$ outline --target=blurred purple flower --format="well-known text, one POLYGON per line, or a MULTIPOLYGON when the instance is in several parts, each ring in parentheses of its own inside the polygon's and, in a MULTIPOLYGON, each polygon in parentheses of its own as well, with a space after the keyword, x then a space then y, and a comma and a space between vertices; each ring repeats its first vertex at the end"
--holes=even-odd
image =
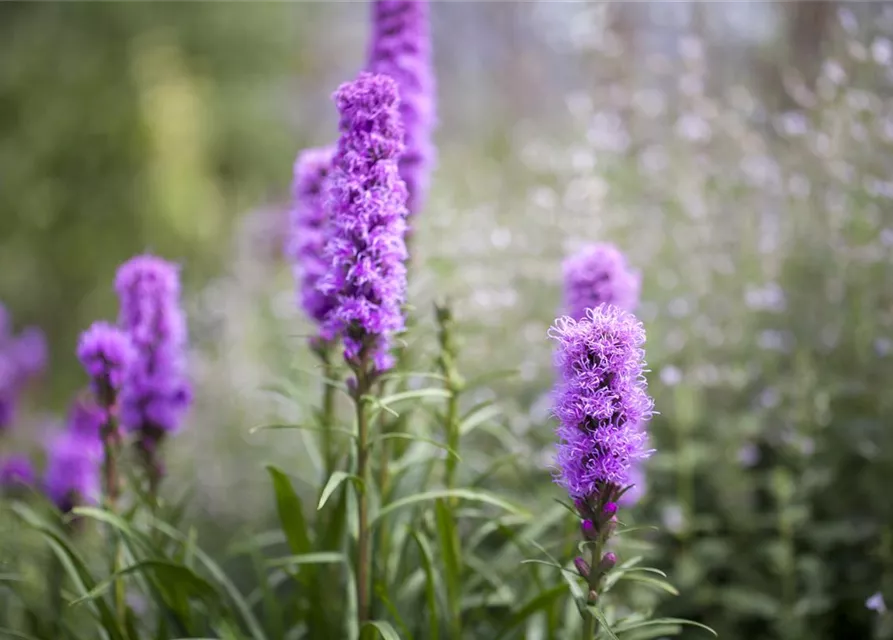
POLYGON ((101 454, 91 441, 72 431, 65 431, 54 436, 47 445, 47 465, 44 477, 44 486, 48 497, 61 511, 66 512, 79 505, 98 503, 100 492, 100 476, 101 454))
POLYGON ((398 173, 397 161, 403 148, 403 129, 397 109, 399 101, 397 86, 391 77, 362 72, 356 81, 342 85, 334 97, 341 116, 340 125, 341 134, 330 180, 330 200, 331 230, 324 253, 330 267, 319 283, 320 290, 335 300, 335 305, 323 324, 321 333, 324 340, 343 336, 346 360, 355 361, 365 349, 371 355, 378 370, 388 369, 394 363, 389 351, 390 335, 405 328, 401 308, 406 296, 405 241, 406 188, 398 173))
POLYGON ((293 274, 298 285, 298 298, 301 306, 308 317, 317 323, 322 323, 335 304, 332 297, 321 292, 318 285, 329 266, 324 256, 329 218, 325 205, 326 181, 331 170, 334 148, 307 149, 299 155, 295 164, 292 191, 292 207, 290 211, 290 228, 286 253, 293 266, 293 274))
POLYGON ((588 310, 585 317, 579 320, 568 317, 559 318, 548 333, 558 344, 555 356, 561 379, 557 385, 555 413, 560 422, 557 433, 560 439, 556 456, 557 482, 566 489, 571 497, 585 500, 595 495, 603 497, 629 484, 631 467, 638 461, 648 457, 647 436, 644 426, 651 417, 652 405, 643 375, 645 333, 641 323, 631 314, 611 304, 588 310))
POLYGON ((13 487, 17 485, 32 485, 35 479, 35 475, 32 463, 25 455, 12 455, 0 461, 0 488, 7 487, 13 487))
POLYGON ((115 288, 120 300, 120 326, 129 336, 135 349, 135 359, 122 386, 120 402, 120 416, 122 424, 129 431, 151 432, 155 438, 178 429, 183 416, 191 401, 191 388, 186 378, 186 324, 179 300, 180 292, 179 267, 151 254, 133 258, 119 267, 115 282, 115 288))
POLYGON ((587 309, 594 308, 603 303, 611 304, 631 312, 638 306, 641 284, 641 277, 639 273, 629 268, 624 256, 618 248, 613 245, 605 243, 588 245, 566 259, 563 264, 565 313, 578 320, 584 318, 587 309))
POLYGON ((376 0, 373 4, 373 33, 370 43, 367 70, 373 73, 388 75, 397 82, 400 96, 399 113, 405 129, 405 147, 399 159, 399 171, 408 191, 407 206, 409 214, 416 214, 423 206, 430 183, 430 176, 435 158, 435 150, 432 137, 436 122, 435 78, 433 68, 428 0, 376 0))
POLYGON ((77 398, 70 406, 67 418, 67 430, 80 439, 85 447, 89 447, 99 456, 102 452, 102 428, 106 421, 106 411, 91 401, 77 398))
POLYGON ((91 384, 98 399, 105 399, 111 404, 121 387, 136 357, 136 352, 128 335, 121 330, 104 322, 96 322, 81 334, 77 348, 77 356, 91 379, 91 384))
POLYGON ((883 596, 880 592, 876 592, 866 600, 865 605, 867 609, 880 613, 886 613, 886 605, 883 596))
POLYGON ((47 346, 43 332, 34 327, 27 327, 17 336, 12 335, 11 321, 5 308, 0 304, 0 430, 10 426, 14 420, 20 396, 28 383, 39 376, 45 368, 47 359, 47 346))
POLYGON ((639 462, 630 466, 628 483, 631 487, 625 491, 618 501, 619 506, 630 507, 638 503, 644 495, 647 487, 646 482, 646 475, 640 460, 639 462))

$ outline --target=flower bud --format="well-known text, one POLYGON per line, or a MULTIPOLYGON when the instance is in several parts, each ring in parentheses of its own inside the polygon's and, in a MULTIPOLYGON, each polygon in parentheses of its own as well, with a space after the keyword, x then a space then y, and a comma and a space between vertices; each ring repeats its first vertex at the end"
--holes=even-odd
POLYGON ((574 560, 574 564, 577 570, 581 577, 588 579, 591 571, 591 567, 583 558, 578 556, 574 560))
POLYGON ((595 540, 598 535, 597 529, 592 521, 588 519, 581 520, 581 529, 584 539, 589 540, 595 540))
POLYGON ((617 559, 616 555, 612 552, 606 552, 602 558, 599 564, 599 571, 602 573, 606 572, 610 570, 616 565, 617 559))
POLYGON ((618 508, 616 503, 612 502, 607 502, 604 506, 603 510, 606 515, 612 516, 616 513, 618 508))

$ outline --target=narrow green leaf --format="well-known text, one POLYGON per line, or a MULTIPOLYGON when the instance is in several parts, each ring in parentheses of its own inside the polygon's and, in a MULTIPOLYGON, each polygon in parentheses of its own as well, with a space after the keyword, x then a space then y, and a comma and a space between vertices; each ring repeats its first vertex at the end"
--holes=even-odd
POLYGON ((514 611, 504 625, 500 633, 494 640, 501 640, 510 634, 510 632, 523 623, 534 614, 541 610, 544 610, 552 606, 554 602, 564 594, 566 590, 565 585, 560 584, 548 590, 541 592, 523 604, 514 611))
POLYGON ((529 516, 529 512, 487 492, 469 489, 445 489, 430 491, 401 498, 383 507, 371 521, 372 527, 389 514, 404 507, 421 502, 453 497, 465 500, 490 504, 516 514, 529 516))
POLYGON ((415 441, 430 444, 440 449, 444 450, 452 457, 461 462, 461 458, 457 452, 444 443, 430 438, 422 437, 407 433, 397 432, 392 432, 379 435, 370 440, 370 446, 381 441, 396 439, 415 441))
POLYGON ((41 640, 35 637, 12 629, 6 628, 0 628, 0 637, 12 638, 19 640, 41 640))
POLYGON ((111 512, 101 508, 91 507, 76 507, 70 512, 74 516, 89 518, 112 526, 131 540, 139 544, 143 549, 150 550, 152 546, 151 542, 147 536, 136 530, 125 520, 119 516, 111 512))
POLYGON ((609 639, 613 640, 620 640, 612 628, 603 612, 595 605, 587 605, 586 610, 596 617, 599 623, 599 636, 603 630, 609 639))
POLYGON ((302 503, 287 475, 274 465, 267 465, 266 468, 272 480, 276 499, 276 508, 282 529, 285 534, 289 547, 294 554, 304 554, 311 550, 311 543, 308 533, 307 523, 304 517, 302 503))
POLYGON ((618 634, 640 628, 649 626, 670 625, 693 626, 704 630, 716 637, 719 635, 710 627, 697 622, 684 619, 666 617, 668 618, 661 618, 634 622, 626 625, 622 623, 618 624, 615 630, 618 634))
POLYGON ((317 510, 321 510, 334 492, 341 484, 347 480, 351 480, 355 485, 361 489, 363 488, 363 481, 358 476, 341 471, 335 471, 330 477, 325 486, 320 496, 317 510))
POLYGON ((418 546, 421 554, 423 568, 426 580, 426 589, 427 609, 429 617, 429 640, 438 640, 439 636, 439 624, 437 600, 437 590, 436 576, 433 564, 433 556, 430 545, 425 537, 415 530, 410 533, 418 546))
POLYGON ((257 426, 250 428, 248 434, 254 434, 262 431, 275 430, 295 430, 319 432, 323 432, 327 431, 341 434, 356 438, 357 434, 353 431, 349 429, 341 427, 324 427, 294 424, 270 424, 257 426))
POLYGON ((461 550, 457 533, 455 527, 455 519, 444 499, 438 499, 435 504, 435 519, 438 536, 438 545, 443 561, 449 615, 450 635, 456 638, 461 637, 461 583, 462 567, 461 550))
MULTIPOLYGON (((229 579, 224 571, 202 550, 197 548, 195 552, 196 557, 205 567, 217 583, 222 586, 231 600, 238 610, 250 633, 253 640, 268 640, 266 635, 241 593, 229 579)), ((152 525, 157 529, 172 539, 183 542, 183 535, 162 521, 155 520, 152 525)))
POLYGON ((679 594, 678 590, 670 584, 660 579, 640 575, 630 572, 626 572, 622 575, 621 580, 631 581, 640 583, 654 587, 655 589, 664 591, 677 597, 679 594))
POLYGON ((496 417, 501 414, 501 409, 494 405, 492 401, 487 401, 486 403, 482 403, 470 411, 461 421, 459 427, 459 431, 462 436, 466 435, 479 426, 496 417))
POLYGON ((269 560, 267 564, 271 567, 288 566, 311 564, 325 564, 340 563, 344 561, 344 557, 342 553, 328 552, 317 552, 290 556, 269 560))
POLYGON ((364 625, 364 629, 368 627, 374 628, 378 632, 378 636, 386 640, 400 640, 400 637, 391 624, 385 621, 379 621, 376 620, 372 621, 367 621, 364 625))
POLYGON ((155 574, 158 584, 173 597, 195 597, 206 599, 217 595, 215 588, 206 580, 198 575, 193 571, 182 565, 162 560, 144 560, 124 568, 114 573, 83 596, 71 602, 70 606, 74 606, 86 601, 95 599, 100 596, 111 587, 118 578, 134 573, 151 572, 155 574))
POLYGON ((431 398, 447 398, 451 396, 450 392, 442 388, 434 387, 421 389, 402 391, 380 398, 369 396, 368 399, 373 405, 388 408, 395 404, 409 400, 421 400, 431 398))

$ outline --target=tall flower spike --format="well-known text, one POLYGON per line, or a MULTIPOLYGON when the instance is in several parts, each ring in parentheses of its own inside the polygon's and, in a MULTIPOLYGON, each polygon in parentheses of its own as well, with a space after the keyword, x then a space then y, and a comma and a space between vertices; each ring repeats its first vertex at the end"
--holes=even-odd
POLYGON ((391 76, 398 84, 401 100, 400 113, 405 129, 405 149, 400 158, 399 165, 401 178, 405 181, 408 192, 407 208, 410 214, 416 214, 424 204, 430 182, 430 176, 435 157, 435 150, 432 138, 436 122, 435 103, 435 80, 433 68, 428 0, 376 0, 373 4, 373 31, 368 59, 367 71, 391 76))
POLYGON ((407 256, 404 240, 407 190, 398 173, 397 161, 403 148, 403 129, 398 111, 399 97, 396 83, 390 77, 363 72, 356 81, 342 85, 333 96, 340 113, 340 137, 330 180, 330 202, 331 228, 325 253, 329 268, 320 282, 321 291, 336 301, 322 326, 322 337, 328 339, 343 335, 346 359, 354 363, 360 355, 369 354, 379 371, 389 369, 394 362, 390 352, 390 335, 405 328, 401 309, 406 293, 406 271, 404 263, 407 256))
POLYGON ((611 244, 603 243, 595 243, 586 246, 566 259, 563 264, 565 313, 578 320, 585 318, 587 309, 594 308, 604 303, 611 304, 631 312, 638 306, 641 283, 641 277, 639 273, 629 268, 624 256, 618 248, 611 244))
POLYGON ((295 164, 292 188, 292 206, 290 212, 290 224, 287 255, 292 264, 294 277, 298 285, 298 300, 306 315, 318 324, 322 323, 334 305, 334 300, 320 291, 318 283, 329 267, 324 257, 329 217, 326 208, 326 180, 331 170, 334 148, 327 147, 307 150, 300 153, 295 164))
POLYGON ((645 332, 640 322, 632 315, 615 306, 602 305, 588 310, 584 319, 560 318, 550 330, 550 337, 557 341, 556 362, 561 378, 557 387, 555 413, 560 423, 556 431, 560 439, 556 454, 557 482, 565 488, 571 497, 586 502, 597 496, 602 503, 630 483, 631 465, 650 455, 644 426, 651 416, 652 405, 643 376, 645 332))
POLYGON ((11 335, 11 323, 4 307, 0 306, 0 429, 10 426, 14 419, 20 396, 27 384, 41 374, 46 366, 47 354, 47 346, 45 337, 42 331, 35 327, 27 327, 17 336, 11 335))
POLYGON ((133 258, 119 267, 114 286, 120 300, 120 327, 129 335, 135 350, 135 358, 122 388, 121 403, 121 420, 126 429, 132 431, 152 432, 155 438, 177 430, 191 399, 191 389, 186 378, 185 350, 186 344, 186 324, 179 300, 180 292, 179 271, 176 265, 154 256, 146 255, 133 258))
POLYGON ((131 366, 135 359, 135 351, 129 336, 121 330, 104 322, 96 322, 81 335, 77 348, 77 357, 90 377, 93 390, 100 401, 113 398, 120 389, 131 366))

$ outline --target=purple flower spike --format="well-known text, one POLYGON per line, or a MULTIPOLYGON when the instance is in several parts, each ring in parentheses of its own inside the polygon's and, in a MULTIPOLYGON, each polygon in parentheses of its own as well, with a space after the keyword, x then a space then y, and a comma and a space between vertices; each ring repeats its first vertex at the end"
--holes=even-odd
POLYGON ((122 385, 136 356, 136 352, 128 335, 119 329, 104 322, 96 322, 81 335, 77 348, 77 355, 89 376, 97 398, 113 398, 122 385))
POLYGON ((69 431, 57 435, 50 441, 47 450, 47 465, 44 480, 45 490, 48 496, 61 511, 66 512, 79 505, 97 503, 100 493, 100 476, 101 454, 92 442, 73 432, 69 431))
POLYGON ((114 284, 120 300, 120 327, 128 334, 135 349, 135 359, 122 386, 120 404, 120 419, 126 430, 151 432, 158 437, 162 434, 176 431, 191 400, 191 389, 186 378, 186 324, 179 300, 180 293, 179 270, 176 265, 154 256, 146 255, 134 258, 120 266, 114 284))
POLYGON ((565 288, 564 295, 565 312, 576 320, 586 318, 586 309, 595 308, 604 303, 611 304, 631 312, 638 306, 641 283, 641 275, 628 267, 625 258, 618 248, 610 244, 602 243, 588 245, 565 260, 563 266, 565 288))
POLYGON ((408 191, 407 207, 410 214, 415 214, 422 208, 428 191, 435 153, 432 137, 436 122, 435 103, 435 80, 433 70, 428 0, 376 0, 373 4, 373 30, 367 68, 368 72, 389 75, 397 82, 401 99, 399 110, 405 129, 405 149, 399 159, 399 171, 408 191))
POLYGON ((334 149, 328 147, 302 151, 295 164, 292 191, 292 207, 290 211, 290 234, 286 253, 293 266, 293 271, 298 287, 298 297, 300 304, 307 316, 317 323, 322 323, 336 302, 331 297, 322 293, 317 285, 329 267, 324 255, 327 237, 328 215, 325 204, 327 178, 331 170, 334 149))
POLYGON ((12 345, 13 357, 17 364, 21 376, 26 379, 32 379, 42 374, 46 366, 48 350, 45 335, 38 327, 25 327, 12 345))
POLYGON ((387 370, 393 363, 390 349, 390 335, 405 328, 401 309, 406 293, 406 249, 404 241, 407 189, 398 174, 397 161, 403 148, 403 129, 397 109, 399 101, 396 82, 390 77, 362 72, 356 81, 342 85, 333 97, 341 115, 340 128, 341 134, 330 180, 331 231, 325 253, 329 267, 319 286, 321 291, 336 300, 322 327, 322 338, 330 339, 343 335, 346 359, 354 363, 363 351, 372 357, 377 370, 387 370))
POLYGON ((46 366, 47 354, 47 345, 43 332, 34 327, 27 327, 17 336, 11 335, 11 324, 5 309, 0 308, 0 429, 10 426, 14 420, 20 396, 28 384, 42 373, 46 366))
POLYGON ((571 498, 586 498, 595 495, 609 496, 628 483, 632 464, 650 455, 644 424, 651 418, 652 406, 643 375, 645 333, 641 323, 631 314, 610 304, 588 310, 584 319, 559 318, 548 334, 557 342, 556 365, 561 377, 555 392, 556 400, 555 413, 560 423, 556 431, 560 439, 556 456, 556 481, 567 490, 571 498))
POLYGON ((100 456, 102 452, 102 429, 106 422, 107 413, 93 402, 77 399, 72 403, 67 416, 67 430, 80 439, 84 446, 88 446, 100 456))
POLYGON ((0 488, 14 487, 20 485, 33 485, 35 478, 34 470, 31 461, 26 457, 22 455, 13 455, 0 462, 0 488))

